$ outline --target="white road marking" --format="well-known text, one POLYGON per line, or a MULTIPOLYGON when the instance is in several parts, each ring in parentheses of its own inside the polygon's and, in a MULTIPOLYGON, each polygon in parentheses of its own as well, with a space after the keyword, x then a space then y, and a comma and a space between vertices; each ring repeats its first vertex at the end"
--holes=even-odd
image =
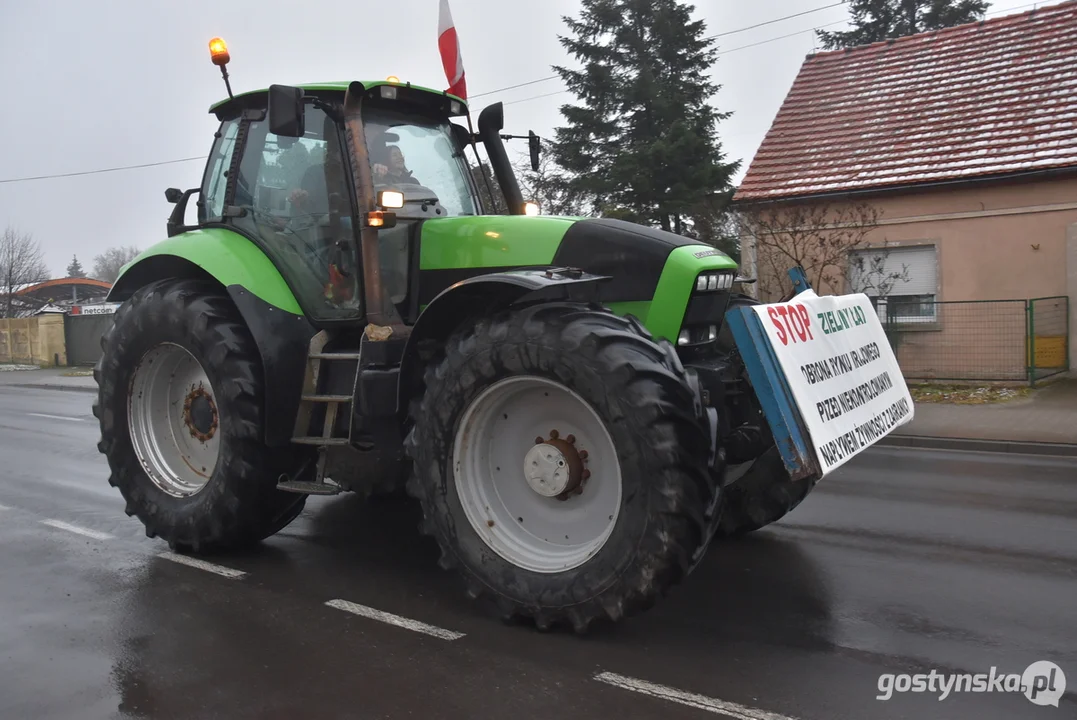
POLYGON ((451 641, 463 638, 465 634, 448 630, 351 602, 338 599, 334 599, 324 603, 328 606, 360 616, 389 624, 416 632, 427 634, 442 639, 451 641))
POLYGON ((723 714, 738 720, 797 720, 791 717, 712 698, 641 680, 604 671, 594 676, 594 680, 627 690, 674 702, 717 714, 723 714))
POLYGON ((43 519, 38 522, 52 527, 98 540, 105 540, 112 539, 112 535, 70 524, 62 521, 51 519, 43 519))
POLYGON ((246 572, 218 565, 187 556, 168 552, 158 554, 159 558, 170 560, 174 562, 210 572, 232 579, 236 579, 245 576, 246 572))
POLYGON ((8 510, 12 509, 10 507, 2 505, 0 505, 0 511, 8 510))
POLYGON ((76 422, 83 422, 85 418, 55 415, 40 413, 29 412, 28 415, 50 419, 71 421, 76 422))

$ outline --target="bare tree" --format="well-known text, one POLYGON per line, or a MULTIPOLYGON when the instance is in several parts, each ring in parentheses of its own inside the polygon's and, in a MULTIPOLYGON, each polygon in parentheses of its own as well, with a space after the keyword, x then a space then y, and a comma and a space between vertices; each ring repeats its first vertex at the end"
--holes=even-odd
POLYGON ((480 166, 475 165, 471 166, 471 174, 476 186, 486 214, 495 215, 504 215, 508 214, 507 206, 499 184, 489 164, 485 162, 480 166))
POLYGON ((115 283, 123 266, 135 258, 141 252, 135 247, 112 247, 94 258, 94 267, 92 277, 110 283, 115 283))
POLYGON ((0 293, 3 297, 3 317, 14 317, 16 310, 15 292, 22 286, 49 280, 50 274, 44 260, 43 251, 38 242, 33 239, 31 234, 24 234, 8 225, 0 239, 0 293))
POLYGON ((540 155, 537 171, 532 170, 529 153, 523 154, 514 164, 514 169, 525 199, 539 204, 542 213, 547 215, 590 216, 594 214, 586 210, 589 205, 586 199, 571 189, 568 174, 558 166, 551 153, 544 151, 540 155))
POLYGON ((899 273, 887 268, 888 251, 886 241, 880 246, 872 246, 867 238, 878 226, 880 211, 868 203, 855 204, 816 202, 744 206, 735 211, 743 239, 750 239, 755 243, 760 293, 769 300, 788 298, 793 290, 786 271, 792 267, 801 266, 817 293, 838 292, 861 292, 878 297, 886 296, 898 282, 909 280, 907 266, 899 273))

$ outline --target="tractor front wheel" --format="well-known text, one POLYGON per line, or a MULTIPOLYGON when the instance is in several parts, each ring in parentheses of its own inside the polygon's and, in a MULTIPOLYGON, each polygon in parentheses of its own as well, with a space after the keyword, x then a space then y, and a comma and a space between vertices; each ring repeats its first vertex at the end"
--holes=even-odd
MULTIPOLYGON (((763 452, 745 462, 730 466, 726 471, 733 479, 725 485, 722 498, 723 508, 716 534, 717 539, 738 538, 773 524, 786 516, 800 505, 814 488, 814 482, 810 479, 791 480, 777 446, 767 431, 770 444, 763 452)), ((725 323, 719 335, 718 345, 724 355, 733 358, 745 386, 754 397, 755 392, 742 361, 739 356, 729 323, 725 323)), ((767 422, 757 398, 750 397, 751 413, 745 420, 759 427, 767 427, 767 422)), ((742 294, 734 294, 731 299, 729 309, 759 305, 758 301, 742 294)))
POLYGON ((686 575, 707 544, 711 510, 716 511, 718 487, 707 468, 708 444, 700 401, 671 346, 653 341, 639 323, 582 305, 540 305, 482 320, 449 338, 443 359, 427 368, 424 395, 413 405, 408 447, 415 469, 408 488, 424 508, 423 530, 440 544, 443 568, 455 568, 465 577, 469 596, 491 600, 503 618, 529 617, 542 629, 565 623, 582 632, 597 618, 621 619, 649 607, 686 575))
POLYGON ((137 291, 117 312, 114 324, 102 339, 103 355, 94 372, 100 390, 93 408, 102 428, 99 449, 107 458, 111 471, 109 482, 125 497, 127 514, 139 517, 149 537, 162 537, 173 550, 204 553, 252 544, 280 530, 301 512, 306 497, 277 491, 275 486, 279 474, 294 470, 295 458, 288 453, 263 446, 262 367, 254 342, 230 300, 215 287, 187 280, 155 282, 137 291))

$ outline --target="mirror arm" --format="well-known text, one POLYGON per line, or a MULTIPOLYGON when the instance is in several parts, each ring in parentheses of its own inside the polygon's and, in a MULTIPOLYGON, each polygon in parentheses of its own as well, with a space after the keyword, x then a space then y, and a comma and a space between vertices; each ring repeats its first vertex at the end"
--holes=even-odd
POLYGON ((189 198, 193 193, 200 192, 201 188, 193 188, 182 192, 182 194, 177 196, 178 189, 174 188, 169 188, 166 192, 166 200, 174 204, 174 208, 166 224, 167 236, 172 237, 197 227, 198 226, 185 226, 184 221, 185 213, 189 198))

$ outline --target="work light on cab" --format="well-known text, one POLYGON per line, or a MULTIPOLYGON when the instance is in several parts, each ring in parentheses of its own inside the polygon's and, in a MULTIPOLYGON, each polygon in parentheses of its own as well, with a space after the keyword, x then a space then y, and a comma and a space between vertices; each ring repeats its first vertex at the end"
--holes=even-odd
MULTIPOLYGON (((382 85, 380 89, 380 94, 383 99, 393 100, 397 100, 397 88, 392 85, 382 85)), ((400 84, 401 82, 397 76, 391 75, 386 80, 386 82, 394 84, 400 84)))
POLYGON ((388 190, 384 190, 379 193, 378 200, 378 204, 383 208, 402 208, 404 205, 404 194, 398 191, 388 190))
POLYGON ((525 215, 532 216, 536 216, 540 214, 540 207, 537 203, 533 202, 526 202, 524 206, 525 211, 525 215))

